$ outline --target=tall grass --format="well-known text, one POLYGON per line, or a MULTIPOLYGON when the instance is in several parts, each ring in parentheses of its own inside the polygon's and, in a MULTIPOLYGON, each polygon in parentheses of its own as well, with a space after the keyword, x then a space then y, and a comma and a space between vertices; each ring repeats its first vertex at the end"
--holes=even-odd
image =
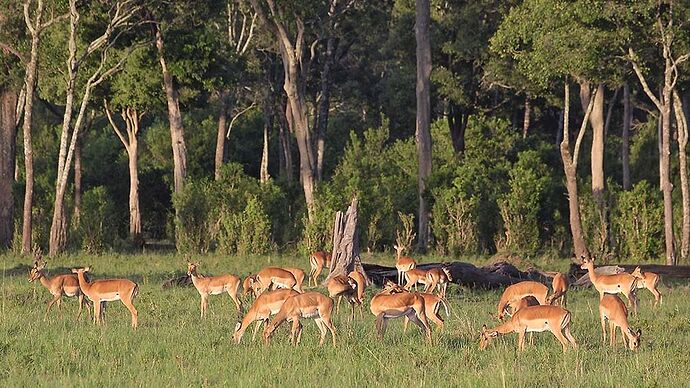
MULTIPOLYGON (((652 310, 650 293, 640 289, 641 307, 639 317, 630 319, 632 326, 643 330, 642 347, 638 352, 627 351, 620 345, 614 349, 602 346, 597 294, 591 290, 571 290, 568 307, 573 313, 572 330, 581 348, 563 354, 559 344, 550 333, 535 334, 535 344, 522 353, 516 350, 516 335, 509 335, 493 342, 486 351, 478 351, 478 336, 483 324, 492 325, 496 323, 491 317, 499 297, 499 292, 449 287, 451 317, 446 319, 446 332, 434 331, 434 347, 428 347, 417 329, 402 333, 402 322, 392 321, 383 342, 375 336, 373 316, 365 309, 365 318, 347 322, 347 307, 335 317, 338 347, 318 346, 318 332, 313 322, 306 322, 299 348, 290 347, 287 338, 288 324, 281 328, 268 347, 259 341, 252 343, 248 332, 240 346, 232 343, 232 333, 238 315, 228 295, 211 297, 208 317, 202 322, 199 318, 199 294, 192 288, 161 289, 162 282, 186 269, 180 256, 147 255, 125 256, 109 255, 104 256, 66 256, 48 262, 51 275, 77 265, 93 265, 93 279, 108 277, 127 277, 140 283, 140 293, 135 301, 139 314, 139 329, 134 331, 129 328, 129 313, 120 302, 109 302, 105 327, 95 327, 86 315, 76 322, 77 302, 72 298, 64 299, 62 312, 54 308, 47 322, 42 319, 50 294, 38 283, 27 283, 25 263, 15 257, 2 257, 0 323, 0 385, 6 386, 246 386, 391 386, 395 385, 430 386, 571 386, 690 385, 690 357, 690 306, 684 288, 663 289, 664 305, 652 310)), ((213 274, 232 272, 242 276, 268 265, 299 265, 308 270, 308 259, 295 257, 244 257, 200 256, 202 273, 213 274)), ((392 257, 374 258, 392 262, 392 257)))

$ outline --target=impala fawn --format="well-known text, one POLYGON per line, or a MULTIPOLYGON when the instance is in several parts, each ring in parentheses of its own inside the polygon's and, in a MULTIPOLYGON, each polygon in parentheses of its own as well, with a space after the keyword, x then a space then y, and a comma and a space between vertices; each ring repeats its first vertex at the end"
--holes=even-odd
POLYGON ((87 304, 87 311, 91 314, 89 300, 84 298, 84 295, 79 286, 79 281, 77 275, 73 274, 56 275, 55 277, 49 278, 44 270, 46 265, 45 261, 41 262, 37 259, 29 272, 28 282, 32 282, 38 280, 52 294, 53 298, 48 304, 44 317, 45 321, 48 317, 49 313, 53 304, 57 303, 58 308, 61 309, 61 300, 63 295, 70 297, 77 297, 79 304, 77 319, 81 316, 83 306, 87 304))

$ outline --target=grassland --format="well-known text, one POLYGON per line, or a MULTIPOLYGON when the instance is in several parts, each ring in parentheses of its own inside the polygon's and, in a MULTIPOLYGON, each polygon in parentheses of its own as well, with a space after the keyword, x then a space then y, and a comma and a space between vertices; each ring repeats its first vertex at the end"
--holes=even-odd
MULTIPOLYGON (((564 355, 558 342, 548 332, 535 336, 535 345, 522 352, 516 351, 516 335, 511 335, 495 341, 486 351, 478 351, 478 337, 482 324, 495 324, 490 316, 499 297, 499 291, 473 290, 450 286, 449 297, 452 311, 445 332, 434 331, 434 347, 427 347, 417 329, 402 335, 402 322, 392 322, 385 339, 381 341, 375 336, 373 316, 366 309, 364 318, 348 323, 344 312, 336 316, 338 347, 318 347, 317 329, 313 322, 306 322, 301 346, 295 349, 287 343, 287 325, 280 329, 269 346, 252 342, 246 334, 242 345, 232 343, 231 338, 237 315, 229 297, 223 295, 211 298, 209 316, 202 322, 199 318, 199 295, 193 288, 161 289, 162 281, 183 272, 184 263, 178 255, 107 255, 98 257, 66 256, 51 261, 48 268, 51 274, 66 272, 69 267, 88 264, 93 265, 93 278, 126 277, 139 282, 141 292, 135 302, 139 312, 139 330, 131 331, 128 311, 118 301, 109 304, 106 327, 94 327, 86 316, 75 322, 77 304, 75 298, 64 300, 62 311, 54 310, 47 322, 42 319, 50 295, 40 284, 27 282, 25 262, 16 257, 2 256, 2 278, 0 298, 0 385, 7 386, 333 386, 537 386, 690 386, 690 305, 687 289, 682 283, 663 288, 664 305, 654 311, 651 306, 652 295, 644 290, 640 290, 641 312, 630 324, 643 330, 642 349, 634 353, 619 346, 613 349, 601 345, 597 294, 591 290, 574 290, 569 296, 569 308, 573 314, 572 331, 581 347, 564 355)), ((229 272, 244 275, 268 265, 298 265, 307 269, 307 259, 285 256, 248 258, 201 256, 202 272, 210 274, 229 272)), ((387 256, 380 256, 375 261, 392 261, 387 256)))

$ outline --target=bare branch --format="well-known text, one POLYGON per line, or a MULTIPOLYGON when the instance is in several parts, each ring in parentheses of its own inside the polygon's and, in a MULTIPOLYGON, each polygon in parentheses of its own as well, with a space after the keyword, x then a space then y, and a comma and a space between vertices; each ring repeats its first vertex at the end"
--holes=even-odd
POLYGON ((231 120, 226 134, 226 138, 229 138, 231 131, 235 121, 243 114, 247 112, 256 106, 255 102, 251 102, 253 103, 235 115, 231 120))
POLYGON ((585 115, 582 122, 576 142, 574 150, 573 161, 573 165, 577 167, 577 163, 581 144, 587 125, 590 115, 593 109, 595 97, 599 88, 595 88, 591 95, 585 115))
POLYGON ((125 139, 123 134, 122 133, 120 128, 118 127, 113 118, 110 110, 107 103, 107 101, 104 97, 103 102, 103 107, 109 122, 114 131, 128 152, 129 152, 128 146, 128 142, 125 139))
POLYGON ((11 54, 17 57, 22 63, 26 63, 26 59, 22 56, 20 52, 8 44, 1 42, 0 43, 0 50, 4 51, 7 54, 11 54))
POLYGON ((252 17, 252 20, 250 26, 248 35, 242 48, 239 54, 244 55, 247 50, 249 46, 249 44, 253 36, 256 23, 257 15, 255 12, 252 17))
POLYGON ((637 57, 632 48, 629 48, 629 53, 628 58, 631 62, 634 70, 639 80, 643 87, 643 89, 652 102, 656 105, 659 110, 663 109, 662 108, 662 104, 656 96, 651 90, 638 64, 636 60, 637 57))

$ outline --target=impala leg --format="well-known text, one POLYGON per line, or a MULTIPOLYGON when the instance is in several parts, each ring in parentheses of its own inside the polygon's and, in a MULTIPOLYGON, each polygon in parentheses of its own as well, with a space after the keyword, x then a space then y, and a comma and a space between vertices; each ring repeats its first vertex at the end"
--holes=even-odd
POLYGON ((565 336, 575 350, 578 347, 575 339, 570 330, 570 326, 569 324, 564 328, 564 332, 565 336))
POLYGON ((352 312, 350 321, 353 321, 355 318, 355 306, 356 302, 351 298, 349 301, 349 304, 350 302, 352 312))
POLYGON ((61 295, 54 295, 53 299, 49 302, 47 308, 46 312, 44 316, 44 320, 47 320, 49 312, 50 312, 52 305, 61 299, 61 295))
POLYGON ((84 302, 84 298, 83 294, 79 294, 78 297, 78 305, 79 303, 77 319, 78 321, 82 313, 82 309, 84 302))
POLYGON ((257 320, 253 331, 252 338, 252 342, 254 342, 257 333, 263 322, 264 323, 268 321, 261 320, 257 320))
POLYGON ((58 309, 61 311, 61 304, 62 298, 60 298, 62 297, 58 298, 56 302, 57 304, 58 309))
POLYGON ((380 339, 383 339, 385 334, 386 326, 386 319, 384 313, 379 313, 381 314, 377 315, 376 322, 376 328, 380 339))
POLYGON ((605 345, 606 341, 606 319, 604 315, 602 314, 600 314, 600 319, 602 330, 602 344, 605 345))
POLYGON ((135 330, 138 326, 138 313, 132 302, 131 298, 123 298, 122 300, 121 298, 122 303, 127 307, 131 314, 131 327, 135 330))
POLYGON ((441 331, 444 329, 444 322, 437 310, 432 314, 426 317, 430 320, 437 326, 438 326, 441 331))
POLYGON ((614 347, 615 346, 616 338, 616 329, 615 324, 611 321, 609 319, 609 326, 610 342, 610 346, 614 347))
POLYGON ((333 346, 336 347, 336 331, 334 326, 330 318, 331 317, 324 317, 323 320, 324 325, 326 326, 331 333, 333 346))
POLYGON ((519 331, 518 336, 518 349, 521 351, 525 349, 525 335, 526 331, 527 330, 523 329, 519 331))
POLYGON ((403 319, 404 324, 403 328, 403 332, 404 334, 406 333, 409 321, 409 319, 406 315, 403 319))
POLYGON ((292 327, 290 336, 290 340, 293 345, 293 346, 297 346, 299 342, 299 337, 301 334, 301 329, 300 327, 301 325, 298 319, 293 319, 292 323, 292 327))
POLYGON ((99 325, 101 324, 101 313, 102 307, 101 302, 98 298, 93 300, 94 304, 94 316, 93 318, 94 324, 99 325))
POLYGON ((652 288, 650 288, 650 290, 653 294, 655 298, 654 307, 656 308, 662 301, 662 296, 656 287, 652 288))
POLYGON ((241 312, 241 303, 238 298, 237 295, 237 288, 235 288, 234 293, 232 289, 228 289, 228 293, 231 298, 235 304, 236 308, 238 312, 241 312))
POLYGON ((342 299, 342 295, 340 295, 339 294, 337 303, 336 308, 336 313, 339 313, 339 307, 342 299))
POLYGON ((422 311, 420 314, 411 313, 407 315, 410 321, 420 327, 422 333, 426 336, 428 341, 431 342, 431 332, 425 315, 422 311))
POLYGON ((323 344, 328 331, 325 325, 325 324, 321 318, 317 318, 316 317, 315 322, 320 332, 320 339, 319 346, 323 346, 323 344))
POLYGON ((568 346, 568 342, 561 331, 560 328, 555 328, 552 332, 559 342, 561 343, 563 350, 564 354, 567 350, 568 346))

